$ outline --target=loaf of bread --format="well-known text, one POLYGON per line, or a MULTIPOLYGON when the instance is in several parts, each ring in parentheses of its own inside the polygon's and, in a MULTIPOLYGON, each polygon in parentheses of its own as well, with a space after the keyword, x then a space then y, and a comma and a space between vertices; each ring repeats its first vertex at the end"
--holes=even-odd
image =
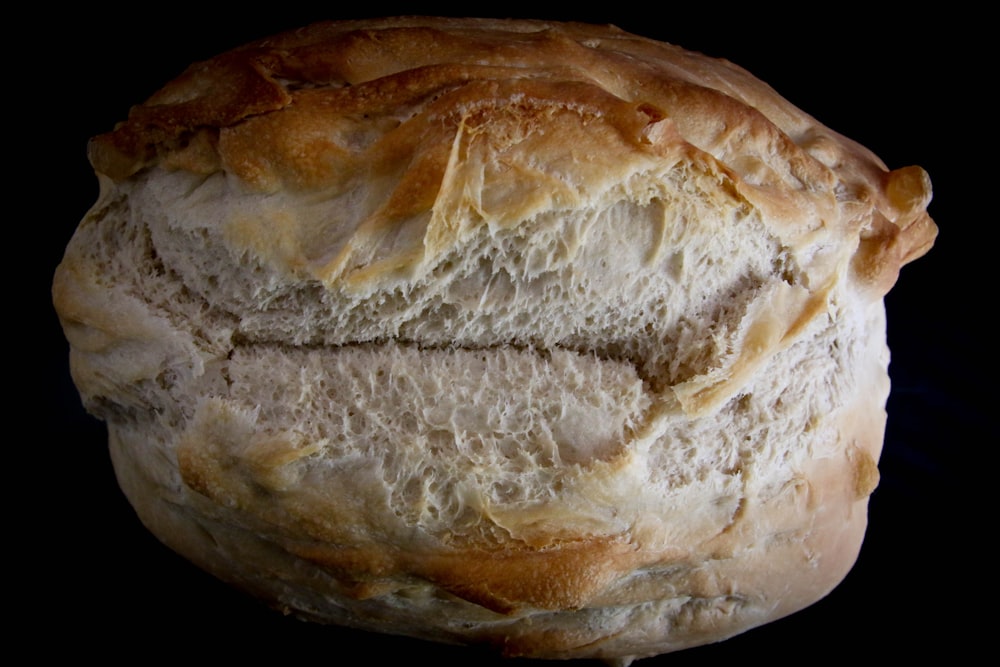
POLYGON ((228 582, 302 618, 446 642, 493 645, 506 655, 551 658, 593 657, 616 663, 720 640, 803 608, 827 594, 852 567, 864 535, 868 497, 877 484, 888 391, 883 299, 904 264, 927 252, 934 240, 929 177, 918 166, 889 170, 867 149, 829 130, 740 67, 605 26, 512 20, 398 18, 318 24, 257 42, 194 65, 89 145, 101 186, 100 198, 80 224, 54 277, 53 299, 71 348, 72 375, 88 411, 107 422, 112 459, 122 488, 145 525, 168 546, 228 582))

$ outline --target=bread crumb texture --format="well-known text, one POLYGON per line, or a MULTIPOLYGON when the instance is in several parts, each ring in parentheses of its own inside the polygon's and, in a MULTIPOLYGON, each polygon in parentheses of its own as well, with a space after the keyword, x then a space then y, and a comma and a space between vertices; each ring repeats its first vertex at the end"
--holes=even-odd
POLYGON ((53 299, 71 346, 71 370, 87 409, 107 422, 118 479, 142 519, 164 542, 217 575, 305 618, 452 642, 486 642, 510 655, 626 661, 724 638, 809 605, 836 585, 853 563, 864 532, 867 498, 877 482, 888 382, 882 298, 903 265, 928 251, 937 230, 927 214, 930 180, 918 166, 889 171, 871 152, 824 127, 739 67, 607 27, 525 21, 404 18, 319 24, 257 42, 193 66, 89 146, 102 187, 99 200, 81 223, 55 275, 53 299))

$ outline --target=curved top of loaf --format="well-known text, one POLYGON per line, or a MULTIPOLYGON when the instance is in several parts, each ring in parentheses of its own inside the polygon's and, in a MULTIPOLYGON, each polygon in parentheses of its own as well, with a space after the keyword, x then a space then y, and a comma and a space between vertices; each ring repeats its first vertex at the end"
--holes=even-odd
POLYGON ((309 239, 310 250, 274 242, 273 232, 251 224, 240 230, 238 242, 292 270, 303 266, 324 283, 358 284, 418 266, 462 236, 468 224, 508 226, 550 209, 587 207, 627 190, 634 200, 649 176, 694 165, 758 210, 788 247, 836 246, 851 256, 852 275, 879 296, 894 284, 900 266, 928 251, 937 230, 925 211, 931 195, 929 177, 917 166, 889 171, 872 152, 819 124, 741 67, 606 26, 519 20, 404 17, 389 19, 320 23, 252 43, 192 66, 133 111, 114 131, 93 138, 90 159, 98 173, 122 182, 153 165, 205 174, 225 172, 250 193, 284 192, 341 194, 365 182, 365 195, 350 244, 316 250, 314 229, 281 236, 309 239), (407 221, 428 217, 422 236, 398 232, 407 221))

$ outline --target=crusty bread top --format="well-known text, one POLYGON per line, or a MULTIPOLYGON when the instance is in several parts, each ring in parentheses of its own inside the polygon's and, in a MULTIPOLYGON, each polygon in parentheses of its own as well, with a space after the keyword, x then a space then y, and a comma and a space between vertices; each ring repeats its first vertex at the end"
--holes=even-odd
POLYGON ((164 541, 205 567, 305 615, 437 638, 500 637, 509 651, 550 657, 644 655, 714 640, 800 608, 826 593, 850 567, 864 531, 864 503, 877 481, 888 379, 881 299, 903 264, 929 249, 936 230, 926 212, 931 184, 918 166, 889 171, 870 151, 826 128, 737 66, 606 27, 524 21, 403 18, 313 25, 197 63, 91 145, 91 159, 102 180, 101 198, 79 227, 54 280, 54 299, 71 345, 74 378, 89 409, 108 421, 119 480, 142 517, 164 541), (368 600, 390 600, 366 622, 368 600))
POLYGON ((133 111, 125 123, 92 141, 90 156, 97 171, 119 181, 154 163, 209 174, 223 169, 254 190, 346 190, 365 180, 369 202, 351 202, 363 210, 350 245, 323 240, 307 219, 291 221, 280 236, 252 224, 238 233, 259 254, 277 253, 281 264, 306 269, 322 280, 365 283, 394 265, 400 271, 418 266, 442 252, 462 230, 451 229, 444 208, 469 209, 490 226, 526 219, 536 211, 583 204, 580 198, 607 191, 656 166, 690 160, 709 162, 751 205, 764 211, 785 244, 792 248, 815 244, 817 235, 831 235, 831 246, 843 247, 844 238, 862 238, 853 263, 856 277, 881 296, 894 284, 900 266, 928 251, 937 230, 925 211, 932 191, 926 174, 915 166, 890 172, 870 151, 824 127, 740 67, 609 27, 533 21, 409 17, 371 21, 321 23, 253 43, 193 66, 133 111), (422 234, 399 228, 428 210, 433 215, 422 234), (386 257, 386 235, 395 237, 386 257))

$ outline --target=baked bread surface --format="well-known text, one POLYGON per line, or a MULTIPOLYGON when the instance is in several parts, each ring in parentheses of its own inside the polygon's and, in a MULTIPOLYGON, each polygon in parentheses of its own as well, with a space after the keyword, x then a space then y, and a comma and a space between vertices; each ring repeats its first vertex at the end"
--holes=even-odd
POLYGON ((53 299, 71 345, 72 373, 87 409, 107 422, 115 473, 143 522, 167 545, 224 579, 305 618, 450 642, 486 642, 511 655, 557 658, 594 657, 619 662, 715 641, 798 610, 824 596, 851 568, 864 535, 867 498, 877 483, 888 381, 882 298, 904 264, 928 251, 937 229, 927 214, 930 180, 918 166, 889 171, 870 151, 824 127, 737 66, 602 25, 418 17, 318 24, 257 42, 191 67, 89 146, 102 189, 99 200, 81 223, 54 278, 53 299))

